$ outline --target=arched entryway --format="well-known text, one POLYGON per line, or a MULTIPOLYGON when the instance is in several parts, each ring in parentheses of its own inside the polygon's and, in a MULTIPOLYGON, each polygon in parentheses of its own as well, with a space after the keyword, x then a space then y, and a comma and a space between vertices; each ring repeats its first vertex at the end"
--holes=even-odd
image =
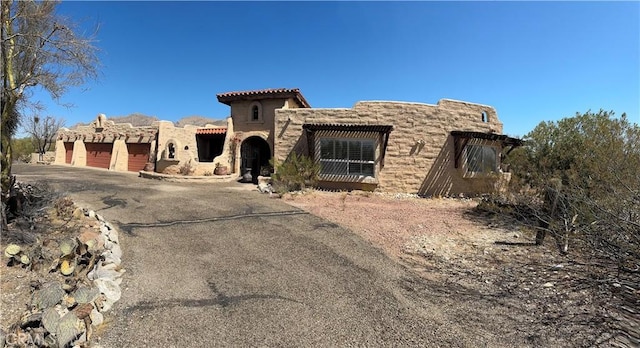
POLYGON ((269 162, 271 158, 271 153, 269 144, 263 139, 257 136, 252 136, 244 140, 241 145, 241 176, 249 172, 251 174, 253 183, 257 183, 257 179, 260 174, 261 167, 269 166, 269 162))

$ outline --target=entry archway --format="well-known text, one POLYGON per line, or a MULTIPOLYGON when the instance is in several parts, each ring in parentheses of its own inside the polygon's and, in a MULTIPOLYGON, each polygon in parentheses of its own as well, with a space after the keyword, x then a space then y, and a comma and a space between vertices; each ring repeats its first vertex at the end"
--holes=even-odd
POLYGON ((258 176, 260 175, 260 169, 265 166, 268 166, 271 158, 271 152, 269 144, 263 139, 257 136, 251 136, 244 140, 241 145, 241 176, 247 173, 251 174, 253 183, 257 183, 258 176))

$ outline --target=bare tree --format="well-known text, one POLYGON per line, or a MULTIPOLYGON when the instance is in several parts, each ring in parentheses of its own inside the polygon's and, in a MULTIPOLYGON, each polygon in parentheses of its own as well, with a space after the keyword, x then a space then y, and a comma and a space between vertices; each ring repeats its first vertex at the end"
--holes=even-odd
POLYGON ((1 0, 0 15, 1 36, 0 47, 2 83, 1 90, 1 116, 0 133, 1 139, 0 156, 2 196, 3 204, 8 197, 12 179, 11 172, 11 140, 20 122, 21 112, 27 104, 38 105, 30 99, 33 87, 38 86, 49 92, 53 99, 58 100, 69 87, 82 85, 86 80, 97 77, 98 60, 96 55, 97 50, 93 45, 92 36, 80 35, 77 26, 55 12, 59 1, 41 1, 27 0, 23 1, 1 0))
POLYGON ((64 119, 58 119, 52 116, 46 116, 43 120, 38 116, 34 116, 31 118, 27 119, 24 129, 31 137, 32 142, 39 155, 39 160, 43 161, 43 156, 51 147, 55 140, 56 135, 59 129, 64 125, 65 121, 64 119))

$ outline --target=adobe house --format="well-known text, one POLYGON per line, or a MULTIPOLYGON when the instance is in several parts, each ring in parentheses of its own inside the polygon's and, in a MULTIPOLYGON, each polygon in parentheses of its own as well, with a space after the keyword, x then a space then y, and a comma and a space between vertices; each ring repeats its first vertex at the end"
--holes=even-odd
POLYGON ((233 172, 242 175, 249 173, 256 179, 258 175, 269 174, 270 170, 269 162, 275 152, 274 144, 276 143, 276 114, 277 110, 297 109, 302 108, 307 109, 311 107, 298 89, 266 89, 260 90, 223 93, 217 95, 218 101, 230 106, 230 120, 233 125, 233 137, 231 141, 234 148, 234 157, 231 162, 233 166, 233 172))
POLYGON ((230 137, 233 133, 233 125, 228 118, 226 127, 207 125, 203 127, 188 125, 181 127, 175 127, 171 121, 158 121, 158 129, 157 154, 154 171, 169 174, 178 174, 185 168, 191 168, 190 175, 212 175, 218 166, 229 168, 233 165, 232 143, 230 137))
POLYGON ((502 125, 494 108, 490 106, 442 98, 436 105, 418 103, 381 101, 362 101, 349 108, 312 108, 298 89, 282 88, 222 93, 217 95, 218 101, 231 107, 226 128, 211 125, 176 127, 170 121, 159 121, 148 127, 135 127, 125 124, 115 124, 101 115, 88 126, 60 132, 56 149, 56 163, 67 163, 77 166, 89 165, 115 170, 152 170, 162 173, 176 174, 189 167, 192 175, 209 175, 218 167, 224 167, 229 174, 237 176, 250 174, 255 181, 259 175, 269 175, 271 158, 281 163, 293 152, 311 157, 321 165, 320 187, 332 189, 355 189, 415 193, 429 196, 470 195, 494 191, 509 181, 511 175, 503 169, 502 160, 513 148, 522 145, 522 141, 502 134, 502 125))
POLYGON ((240 151, 235 151, 235 172, 250 171, 254 176, 261 173, 272 157, 281 163, 293 152, 311 157, 321 165, 320 186, 331 189, 354 189, 417 193, 423 195, 440 195, 475 194, 493 191, 509 181, 511 175, 502 170, 501 160, 512 149, 522 144, 521 140, 502 135, 502 126, 493 107, 443 98, 436 105, 404 102, 372 101, 357 102, 353 108, 312 108, 298 89, 267 89, 217 94, 218 100, 231 107, 231 117, 235 132, 234 140, 240 144, 240 151))
POLYGON ((227 135, 227 127, 208 125, 201 127, 189 125, 182 127, 175 127, 171 121, 158 121, 149 126, 135 127, 127 123, 115 123, 107 119, 103 113, 87 126, 80 126, 73 129, 62 128, 58 133, 56 144, 55 163, 81 167, 86 166, 118 171, 134 171, 149 170, 173 174, 177 174, 183 166, 191 166, 193 175, 202 175, 214 171, 217 163, 228 165, 230 156, 227 135))
POLYGON ((69 164, 75 166, 87 166, 120 171, 142 171, 148 163, 155 159, 156 140, 158 131, 156 126, 144 127, 134 127, 130 124, 116 124, 112 121, 107 120, 105 115, 101 114, 87 126, 80 126, 75 129, 62 128, 58 133, 55 149, 55 164, 69 164))

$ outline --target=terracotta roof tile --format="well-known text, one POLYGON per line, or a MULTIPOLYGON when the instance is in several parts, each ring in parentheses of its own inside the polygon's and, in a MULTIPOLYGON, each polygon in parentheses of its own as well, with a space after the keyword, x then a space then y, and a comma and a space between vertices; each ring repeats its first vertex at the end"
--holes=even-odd
POLYGON ((253 98, 257 99, 278 98, 282 97, 287 98, 291 97, 297 100, 302 107, 310 108, 310 106, 298 88, 289 89, 285 88, 271 88, 269 89, 241 91, 236 91, 217 94, 217 98, 219 102, 229 105, 233 101, 253 99, 253 98))
POLYGON ((227 128, 222 127, 218 127, 216 128, 204 128, 198 129, 196 130, 196 134, 208 135, 215 134, 226 134, 227 130, 227 128))

